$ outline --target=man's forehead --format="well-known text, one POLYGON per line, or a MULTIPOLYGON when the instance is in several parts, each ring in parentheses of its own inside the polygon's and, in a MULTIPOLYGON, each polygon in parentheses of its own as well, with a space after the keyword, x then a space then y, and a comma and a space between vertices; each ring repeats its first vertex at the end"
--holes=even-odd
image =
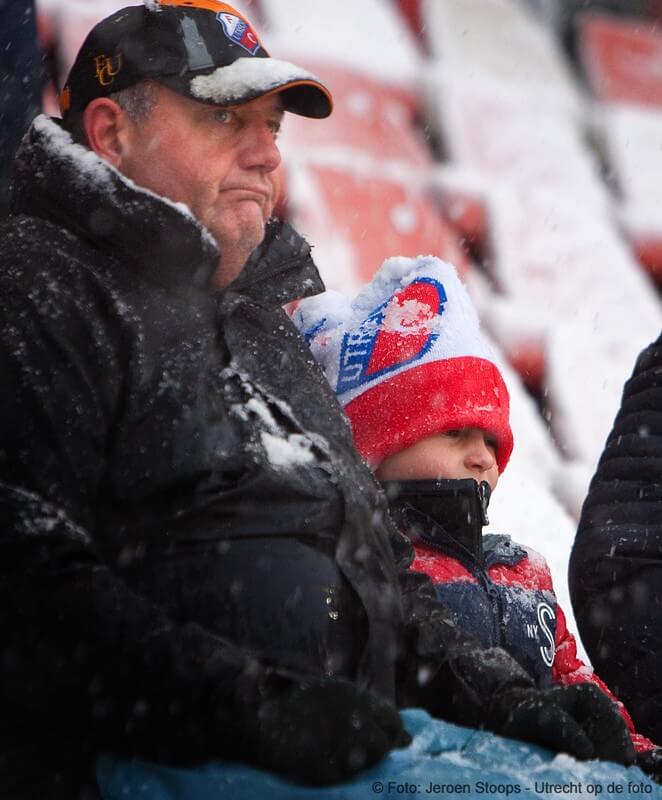
POLYGON ((280 92, 256 98, 247 102, 232 105, 226 104, 218 104, 187 97, 173 90, 156 80, 150 80, 142 82, 150 87, 156 100, 163 98, 168 102, 197 109, 201 111, 208 110, 239 110, 258 111, 281 116, 285 114, 284 102, 280 92))
POLYGON ((224 109, 254 111, 283 116, 285 112, 283 100, 279 92, 274 94, 260 97, 245 103, 234 105, 214 105, 215 108, 224 109))

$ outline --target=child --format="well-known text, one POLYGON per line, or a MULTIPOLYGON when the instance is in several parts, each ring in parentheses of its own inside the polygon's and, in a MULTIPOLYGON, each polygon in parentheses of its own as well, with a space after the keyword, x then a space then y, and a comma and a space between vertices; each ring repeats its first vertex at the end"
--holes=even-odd
MULTIPOLYGON (((480 332, 477 315, 453 267, 432 257, 389 259, 351 305, 328 294, 301 302, 293 316, 330 381, 351 423, 356 446, 383 484, 395 523, 414 542, 416 557, 411 568, 431 576, 440 600, 451 610, 457 624, 473 633, 485 646, 500 646, 509 652, 534 678, 539 686, 593 682, 612 698, 605 684, 576 655, 576 644, 555 597, 550 571, 542 556, 502 535, 482 535, 488 500, 508 462, 513 447, 507 388, 480 332)), ((619 703, 637 751, 650 751, 656 745, 635 732, 627 710, 619 703)))

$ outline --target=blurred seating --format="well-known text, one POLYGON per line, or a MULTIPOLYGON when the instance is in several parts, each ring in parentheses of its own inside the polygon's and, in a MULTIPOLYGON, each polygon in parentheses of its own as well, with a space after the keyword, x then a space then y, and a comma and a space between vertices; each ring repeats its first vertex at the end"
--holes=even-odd
POLYGON ((334 95, 334 114, 320 126, 293 116, 287 120, 281 143, 288 169, 299 169, 299 180, 288 183, 288 213, 298 226, 307 232, 316 245, 316 255, 327 284, 338 288, 337 243, 326 245, 330 238, 343 241, 346 262, 341 272, 352 276, 352 283, 357 286, 369 280, 385 258, 394 254, 414 256, 424 253, 435 253, 456 263, 461 271, 470 264, 458 245, 457 236, 443 216, 443 210, 426 190, 425 175, 432 166, 432 156, 415 123, 419 112, 417 96, 405 86, 388 85, 354 69, 305 61, 306 65, 328 84, 334 95), (307 201, 309 189, 299 195, 303 171, 314 185, 318 200, 315 205, 307 201))
POLYGON ((662 34, 654 24, 646 23, 640 19, 618 17, 594 12, 580 15, 578 22, 579 48, 578 53, 585 72, 587 82, 594 95, 603 102, 622 102, 642 106, 662 107, 662 73, 659 66, 662 61, 662 34))
POLYGON ((288 213, 302 233, 315 244, 315 258, 329 288, 344 290, 355 289, 370 280, 383 261, 394 254, 409 256, 432 253, 454 263, 461 273, 466 273, 469 263, 458 244, 456 235, 421 188, 385 174, 346 163, 339 166, 310 161, 289 164, 287 197, 288 213))
POLYGON ((432 162, 432 155, 415 123, 420 113, 419 95, 406 86, 389 84, 356 69, 332 63, 313 61, 309 57, 299 58, 287 52, 277 54, 287 60, 295 60, 323 79, 332 91, 334 99, 334 113, 321 124, 295 117, 288 118, 285 133, 287 147, 295 153, 305 152, 307 158, 333 153, 339 158, 349 160, 357 153, 380 164, 399 163, 415 169, 429 167, 432 162))
POLYGON ((396 4, 400 11, 409 28, 414 35, 421 47, 425 48, 427 44, 423 30, 423 22, 421 14, 421 0, 395 0, 396 4))
POLYGON ((270 52, 283 56, 286 52, 298 61, 323 62, 352 69, 390 85, 405 87, 415 92, 419 80, 422 53, 414 35, 394 3, 389 0, 363 0, 350 4, 313 3, 308 0, 260 0, 263 39, 270 52))
POLYGON ((662 167, 662 69, 662 33, 649 23, 645 24, 640 20, 590 13, 581 16, 578 29, 579 53, 588 84, 600 105, 600 112, 596 117, 606 159, 617 194, 620 221, 638 260, 658 283, 662 286, 662 222, 657 207, 660 171, 662 167))
POLYGON ((446 75, 477 81, 487 78, 520 91, 525 95, 544 97, 549 104, 560 109, 578 110, 582 100, 564 55, 553 37, 520 0, 421 0, 421 15, 429 50, 436 63, 442 64, 446 75))
MULTIPOLYGON (((486 208, 486 265, 496 291, 480 309, 481 315, 529 387, 541 392, 550 369, 562 372, 563 359, 550 366, 549 332, 573 320, 586 297, 597 314, 608 314, 619 296, 626 311, 622 324, 642 333, 642 343, 660 321, 659 305, 644 282, 631 277, 637 266, 621 242, 612 196, 602 178, 600 163, 585 140, 586 113, 581 93, 553 36, 516 0, 423 0, 421 8, 432 59, 426 79, 428 118, 442 144, 444 156, 472 177, 466 188, 478 187, 486 208), (600 289, 606 285, 613 289, 608 293, 600 289)), ((563 449, 577 458, 591 460, 596 443, 570 437, 568 429, 554 422, 572 414, 570 396, 564 394, 565 379, 558 380, 558 390, 547 398, 553 412, 551 423, 563 449)))

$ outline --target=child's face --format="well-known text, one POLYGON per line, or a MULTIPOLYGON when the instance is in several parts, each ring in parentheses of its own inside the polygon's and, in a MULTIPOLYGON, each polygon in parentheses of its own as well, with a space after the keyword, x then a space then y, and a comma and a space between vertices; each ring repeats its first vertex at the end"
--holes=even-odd
POLYGON ((487 481, 493 491, 496 486, 499 474, 496 458, 496 443, 494 437, 476 428, 464 428, 464 429, 435 434, 421 440, 409 447, 384 459, 374 473, 381 480, 452 479, 474 478, 478 482, 487 481))

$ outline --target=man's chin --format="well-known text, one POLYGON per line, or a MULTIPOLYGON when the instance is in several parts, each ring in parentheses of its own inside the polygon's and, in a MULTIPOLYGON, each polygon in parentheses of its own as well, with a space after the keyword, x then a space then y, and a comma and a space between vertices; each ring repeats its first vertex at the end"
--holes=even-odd
POLYGON ((264 238, 266 221, 259 219, 247 224, 210 228, 210 231, 216 240, 220 249, 222 258, 234 261, 246 261, 251 254, 264 238))
POLYGON ((236 246, 250 247, 251 252, 264 239, 266 220, 262 209, 255 203, 245 203, 236 215, 230 220, 224 220, 210 229, 212 233, 219 242, 231 247, 236 246))

